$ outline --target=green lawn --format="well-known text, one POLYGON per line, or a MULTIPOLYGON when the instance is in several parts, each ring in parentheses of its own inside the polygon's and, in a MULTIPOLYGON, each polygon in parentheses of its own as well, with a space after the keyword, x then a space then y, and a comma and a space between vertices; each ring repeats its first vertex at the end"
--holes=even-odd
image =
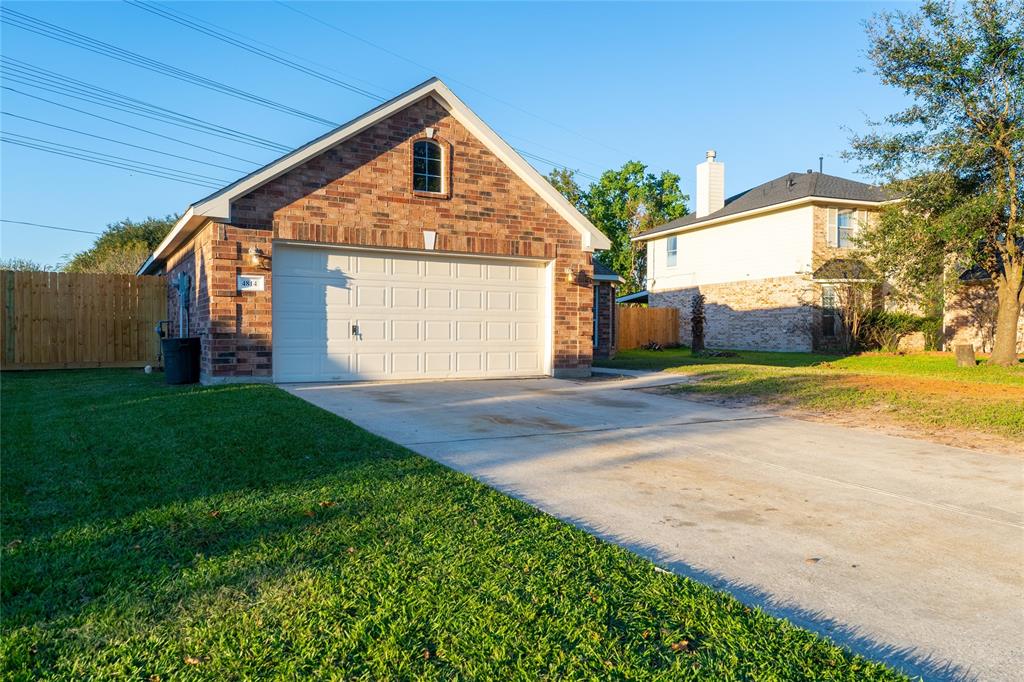
POLYGON ((256 679, 260 678, 431 679, 901 679, 891 671, 693 581, 657 571, 652 564, 268 386, 171 388, 137 371, 89 371, 7 374, 2 377, 2 618, 0 628, 0 669, 3 679, 256 679))
POLYGON ((818 354, 739 351, 735 357, 694 357, 686 347, 659 351, 630 350, 620 352, 615 359, 599 363, 608 367, 663 370, 689 375, 697 381, 673 388, 681 393, 747 397, 763 402, 849 415, 851 410, 869 410, 873 417, 882 417, 914 426, 975 430, 1024 441, 1024 365, 1010 368, 981 364, 972 368, 957 368, 952 354, 924 353, 901 355, 879 353, 839 356, 818 354))

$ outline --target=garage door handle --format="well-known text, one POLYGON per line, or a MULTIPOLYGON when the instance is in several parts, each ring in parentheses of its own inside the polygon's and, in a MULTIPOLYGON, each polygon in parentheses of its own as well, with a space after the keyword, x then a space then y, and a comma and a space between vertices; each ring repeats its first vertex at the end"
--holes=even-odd
POLYGON ((353 337, 358 337, 360 336, 359 327, 357 324, 353 324, 351 328, 351 332, 353 337))

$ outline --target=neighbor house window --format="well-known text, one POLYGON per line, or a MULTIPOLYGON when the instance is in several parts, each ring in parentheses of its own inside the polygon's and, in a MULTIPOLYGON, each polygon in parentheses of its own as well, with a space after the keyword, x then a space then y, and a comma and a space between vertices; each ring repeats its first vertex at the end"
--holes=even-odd
POLYGON ((413 190, 420 192, 440 193, 444 192, 443 183, 443 161, 442 148, 439 143, 429 140, 420 140, 414 143, 413 154, 413 190))
POLYGON ((829 285, 823 285, 821 302, 822 336, 832 338, 837 336, 840 321, 837 298, 834 287, 829 285))
POLYGON ((837 214, 836 229, 837 229, 836 238, 836 243, 839 248, 851 248, 853 244, 852 238, 854 226, 855 212, 850 209, 840 209, 837 214))
POLYGON ((667 239, 667 246, 666 267, 674 267, 677 263, 677 253, 678 249, 677 242, 677 237, 673 236, 667 239))

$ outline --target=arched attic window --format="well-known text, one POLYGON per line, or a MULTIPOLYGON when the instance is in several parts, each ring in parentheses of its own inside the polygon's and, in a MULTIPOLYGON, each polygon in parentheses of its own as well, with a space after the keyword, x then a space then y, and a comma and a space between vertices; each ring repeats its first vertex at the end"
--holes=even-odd
POLYGON ((435 193, 440 194, 445 192, 444 181, 444 166, 442 145, 434 140, 424 139, 415 142, 413 148, 413 190, 417 192, 435 193))

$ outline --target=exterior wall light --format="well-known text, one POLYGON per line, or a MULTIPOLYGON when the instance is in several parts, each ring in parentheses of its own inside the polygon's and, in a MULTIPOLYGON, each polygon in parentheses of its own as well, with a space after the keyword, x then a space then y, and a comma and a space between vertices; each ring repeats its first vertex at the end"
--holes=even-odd
POLYGON ((261 269, 268 270, 270 269, 270 265, 271 257, 267 255, 258 247, 249 247, 248 252, 249 263, 253 266, 261 269))

